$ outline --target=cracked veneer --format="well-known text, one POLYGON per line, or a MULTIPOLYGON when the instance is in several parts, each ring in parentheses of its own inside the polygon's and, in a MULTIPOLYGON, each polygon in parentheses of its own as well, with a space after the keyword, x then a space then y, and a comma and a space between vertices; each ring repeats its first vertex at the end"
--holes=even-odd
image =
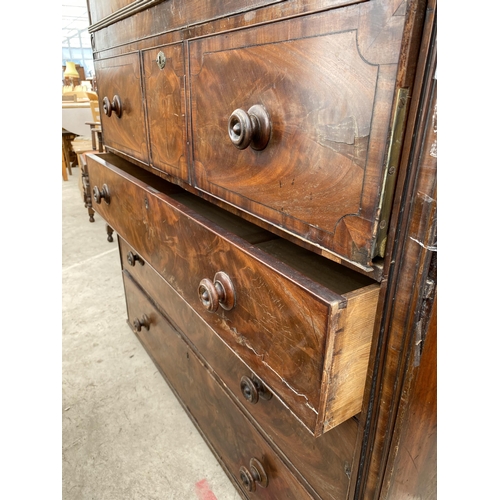
POLYGON ((308 397, 304 394, 299 392, 291 385, 275 370, 267 363, 264 360, 264 354, 259 354, 249 343, 245 336, 241 334, 234 328, 229 328, 238 343, 252 351, 261 361, 264 365, 274 373, 281 381, 285 385, 296 395, 305 399, 306 400, 304 404, 318 416, 318 412, 309 402, 308 397))

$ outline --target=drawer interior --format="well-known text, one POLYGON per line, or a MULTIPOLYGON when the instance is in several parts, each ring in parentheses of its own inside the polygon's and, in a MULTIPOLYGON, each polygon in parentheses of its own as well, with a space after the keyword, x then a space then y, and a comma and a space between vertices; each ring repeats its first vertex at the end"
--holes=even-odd
POLYGON ((375 281, 364 275, 296 245, 237 216, 186 191, 180 191, 175 193, 169 193, 170 197, 201 214, 210 221, 242 238, 254 246, 282 261, 305 276, 340 295, 344 295, 374 283, 375 281))

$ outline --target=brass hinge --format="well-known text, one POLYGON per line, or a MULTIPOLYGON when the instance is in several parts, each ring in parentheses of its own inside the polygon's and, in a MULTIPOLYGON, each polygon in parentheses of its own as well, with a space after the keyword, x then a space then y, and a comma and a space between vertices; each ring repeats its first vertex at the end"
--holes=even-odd
POLYGON ((409 99, 408 94, 409 92, 407 88, 399 88, 397 95, 397 103, 393 118, 389 141, 386 166, 385 167, 383 184, 379 207, 379 221, 377 235, 374 249, 373 256, 377 256, 384 257, 387 240, 388 227, 396 181, 397 173, 401 152, 409 99))

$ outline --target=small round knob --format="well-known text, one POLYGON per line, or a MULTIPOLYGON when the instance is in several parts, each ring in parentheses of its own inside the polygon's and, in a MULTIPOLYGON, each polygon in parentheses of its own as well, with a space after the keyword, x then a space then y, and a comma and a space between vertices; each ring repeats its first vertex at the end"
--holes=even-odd
POLYGON ((246 149, 249 145, 255 150, 261 150, 265 148, 269 141, 271 133, 271 124, 269 116, 265 108, 261 105, 254 105, 246 112, 241 109, 236 109, 229 118, 228 123, 228 131, 230 139, 234 146, 240 149, 246 149))
POLYGON ((94 186, 93 191, 93 197, 96 203, 100 204, 103 198, 108 205, 110 202, 110 194, 108 186, 104 184, 101 190, 96 186, 94 186))
POLYGON ((267 388, 261 380, 256 377, 255 375, 250 376, 252 377, 242 376, 240 382, 240 388, 242 393, 246 400, 252 404, 256 404, 258 402, 260 397, 267 400, 271 399, 272 394, 267 388))
POLYGON ((143 327, 147 330, 149 330, 150 322, 148 316, 144 314, 141 318, 137 318, 133 321, 133 325, 136 332, 140 332, 143 327))
POLYGON ((248 492, 252 492, 255 491, 256 487, 255 481, 250 472, 245 466, 241 466, 239 472, 241 481, 244 487, 248 492))
POLYGON ((122 113, 122 105, 121 100, 118 95, 114 95, 111 102, 106 95, 103 99, 103 112, 109 117, 111 117, 113 110, 119 119, 122 113))
POLYGON ((240 388, 242 393, 246 400, 253 404, 257 403, 259 399, 259 394, 257 389, 254 383, 249 377, 243 376, 240 381, 240 388))
POLYGON ((255 492, 257 483, 261 488, 266 488, 269 482, 268 477, 262 465, 255 457, 250 460, 250 467, 248 468, 244 466, 240 467, 239 472, 241 481, 243 485, 248 492, 255 492))
POLYGON ((127 255, 127 260, 130 266, 134 267, 136 262, 138 262, 140 265, 144 265, 144 261, 139 255, 135 254, 131 251, 129 251, 127 255))
POLYGON ((235 290, 230 278, 225 272, 218 272, 212 281, 206 278, 201 281, 198 288, 198 295, 203 306, 210 312, 214 312, 218 310, 219 305, 226 310, 231 310, 235 305, 235 290))

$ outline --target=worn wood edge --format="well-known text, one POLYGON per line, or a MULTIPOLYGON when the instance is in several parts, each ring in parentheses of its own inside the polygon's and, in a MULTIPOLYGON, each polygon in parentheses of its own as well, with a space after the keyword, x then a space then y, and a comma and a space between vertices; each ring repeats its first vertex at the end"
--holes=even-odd
POLYGON ((330 373, 328 374, 329 382, 324 394, 327 404, 323 425, 323 433, 338 425, 357 414, 361 411, 370 353, 374 331, 375 320, 380 288, 377 283, 364 288, 345 294, 347 301, 347 307, 339 310, 339 322, 332 351, 333 360, 330 373))
MULTIPOLYGON (((399 473, 395 469, 397 465, 397 460, 402 449, 404 449, 404 456, 410 458, 413 468, 422 475, 418 468, 418 463, 422 464, 423 459, 420 454, 413 457, 409 450, 401 447, 401 442, 410 431, 402 427, 407 419, 412 417, 411 410, 417 404, 414 400, 405 405, 398 411, 396 429, 391 439, 391 449, 388 457, 380 498, 390 498, 394 488, 397 488, 395 474, 399 473)), ((418 361, 419 365, 418 371, 409 370, 404 382, 404 394, 410 394, 419 382, 423 384, 425 376, 425 385, 429 384, 429 373, 425 370, 432 366, 434 378, 433 382, 437 384, 437 285, 430 310, 427 328, 427 337, 421 356, 418 361), (420 371, 424 370, 425 375, 420 371)), ((425 485, 431 485, 437 495, 437 465, 434 461, 434 477, 425 477, 425 485)), ((416 351, 420 346, 416 346, 411 351, 408 363, 413 366, 416 362, 416 351)), ((437 449, 437 413, 434 414, 436 429, 434 436, 434 459, 436 459, 437 449)), ((408 490, 408 484, 405 477, 400 475, 398 484, 404 483, 406 492, 408 490)), ((437 409, 437 401, 433 400, 435 413, 437 409)), ((428 441, 428 436, 423 444, 425 450, 425 445, 428 441)), ((426 460, 430 457, 424 455, 426 460)), ((433 404, 427 399, 428 404, 433 404)), ((428 410, 426 404, 424 409, 428 410)))
MULTIPOLYGON (((149 40, 156 39, 165 41, 152 42, 157 46, 207 37, 217 34, 228 33, 255 26, 262 26, 272 23, 342 8, 348 8, 371 0, 333 0, 329 5, 315 6, 315 0, 307 0, 303 6, 298 2, 291 2, 283 0, 276 0, 275 2, 265 5, 237 10, 227 15, 221 15, 189 24, 185 23, 150 34, 145 33, 138 39, 125 41, 120 39, 113 45, 105 45, 94 50, 94 56, 107 51, 111 51, 116 55, 115 51, 125 50, 129 46, 139 47, 143 49, 150 48, 149 40), (247 16, 248 11, 253 11, 257 13, 256 17, 247 16), (265 16, 271 11, 270 19, 265 16), (285 10, 281 4, 285 4, 285 10)), ((116 22, 125 20, 129 15, 93 30, 92 33, 108 27, 116 22)), ((149 7, 157 7, 156 3, 140 9, 137 13, 149 7)), ((157 0, 158 4, 166 0, 157 0)), ((90 26, 96 26, 98 22, 90 26)))
POLYGON ((132 16, 146 9, 163 2, 165 0, 136 0, 130 4, 125 6, 109 15, 97 22, 90 25, 88 29, 89 33, 93 33, 103 28, 132 16))
POLYGON ((339 324, 339 309, 338 304, 332 303, 329 312, 327 326, 327 332, 324 349, 325 353, 323 364, 322 377, 320 391, 320 398, 318 411, 318 415, 315 428, 313 433, 315 437, 320 437, 324 432, 324 426, 325 416, 327 412, 328 399, 327 396, 329 387, 331 382, 330 378, 330 374, 334 360, 334 352, 335 338, 338 332, 339 324))
MULTIPOLYGON (((236 396, 216 370, 205 358, 196 345, 188 336, 184 331, 170 316, 168 312, 154 297, 150 296, 143 286, 123 267, 123 260, 124 256, 120 248, 120 259, 122 270, 122 274, 134 283, 136 287, 143 291, 151 303, 180 336, 210 373, 211 375, 225 391, 227 395, 252 424, 259 431, 263 438, 281 459, 286 465, 288 469, 292 470, 309 494, 317 500, 321 500, 321 498, 309 481, 305 478, 297 467, 288 457, 278 444, 273 440, 265 426, 257 421, 250 411, 236 396)), ((199 318, 219 341, 251 372, 252 370, 220 335, 205 320, 195 309, 192 309, 194 314, 199 318)), ((273 392, 273 397, 277 399, 283 407, 289 411, 291 416, 295 419, 295 423, 299 425, 313 436, 311 429, 307 426, 303 422, 278 395, 273 392)), ((185 299, 153 268, 148 264, 146 264, 165 285, 171 289, 188 308, 189 306, 185 299)), ((118 241, 120 246, 123 243, 135 251, 122 235, 118 234, 118 241)), ((127 321, 131 329, 134 330, 131 324, 127 321)))
POLYGON ((409 63, 415 66, 415 70, 410 74, 405 72, 405 81, 397 81, 398 85, 411 85, 411 98, 408 119, 392 213, 399 214, 397 218, 391 221, 388 236, 388 242, 381 285, 381 300, 378 307, 376 326, 379 330, 375 337, 370 358, 368 377, 360 420, 357 449, 353 471, 353 480, 350 487, 348 500, 368 497, 378 498, 372 488, 369 477, 371 473, 377 478, 381 459, 378 451, 374 449, 378 422, 381 418, 378 398, 381 387, 382 372, 386 353, 383 349, 387 347, 389 322, 392 314, 394 290, 398 283, 398 271, 403 242, 399 241, 401 228, 405 226, 409 217, 409 208, 404 209, 404 191, 409 177, 417 175, 410 168, 413 152, 412 147, 422 95, 422 89, 428 54, 430 33, 435 15, 436 0, 414 0, 409 7, 407 18, 409 35, 406 41, 408 46, 404 57, 412 57, 409 63), (395 249, 399 244, 399 252, 395 249))
MULTIPOLYGON (((206 230, 224 241, 271 271, 275 277, 288 282, 298 289, 312 300, 327 310, 331 303, 337 303, 341 307, 345 307, 346 299, 342 296, 315 282, 286 264, 281 263, 278 259, 251 245, 245 240, 233 234, 228 232, 164 193, 146 184, 147 180, 134 177, 133 173, 124 171, 109 161, 109 155, 102 154, 89 157, 90 175, 94 162, 105 168, 135 185, 145 193, 156 198, 162 203, 166 203, 170 208, 184 217, 192 220, 206 230)), ((317 405, 305 404, 296 398, 297 390, 286 382, 282 387, 280 399, 290 410, 298 420, 313 434, 318 415, 317 405)), ((121 233, 123 227, 116 227, 110 220, 108 223, 116 232, 121 233)), ((100 206, 95 210, 107 221, 106 213, 101 213, 100 206)), ((138 170, 142 177, 147 176, 148 172, 138 170)), ((132 166, 125 160, 121 160, 125 167, 132 166)), ((321 385, 321 373, 318 373, 318 385, 321 385)), ((152 181, 159 179, 152 174, 149 174, 152 181)), ((327 336, 326 329, 321 335, 327 336)), ((274 371, 271 366, 270 371, 274 371)), ((275 390, 279 390, 277 385, 275 390)))

